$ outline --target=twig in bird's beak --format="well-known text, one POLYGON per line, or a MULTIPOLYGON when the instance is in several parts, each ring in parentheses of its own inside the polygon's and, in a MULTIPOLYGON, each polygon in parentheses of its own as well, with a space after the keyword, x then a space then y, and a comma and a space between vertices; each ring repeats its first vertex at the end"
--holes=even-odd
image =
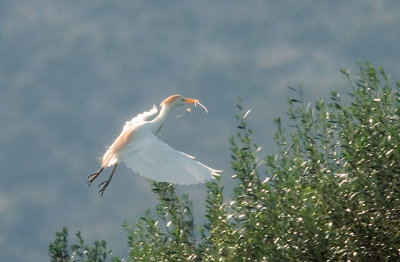
POLYGON ((206 112, 207 114, 208 112, 207 108, 203 105, 197 100, 196 99, 195 106, 197 105, 197 104, 201 106, 206 112))
POLYGON ((200 106, 208 113, 208 111, 206 107, 199 102, 199 100, 195 99, 189 99, 191 98, 185 100, 186 103, 191 103, 195 105, 195 106, 199 105, 200 106))

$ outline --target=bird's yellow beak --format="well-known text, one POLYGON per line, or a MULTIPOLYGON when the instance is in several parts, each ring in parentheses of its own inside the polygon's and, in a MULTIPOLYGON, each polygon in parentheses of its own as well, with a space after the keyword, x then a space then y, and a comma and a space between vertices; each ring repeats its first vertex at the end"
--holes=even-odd
POLYGON ((208 111, 206 107, 199 102, 199 100, 192 98, 186 98, 185 97, 184 102, 190 104, 199 105, 208 113, 208 111))

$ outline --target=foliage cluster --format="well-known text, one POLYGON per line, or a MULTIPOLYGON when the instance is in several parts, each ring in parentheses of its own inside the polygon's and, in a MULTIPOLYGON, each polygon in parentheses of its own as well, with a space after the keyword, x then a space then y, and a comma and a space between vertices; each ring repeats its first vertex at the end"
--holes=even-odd
MULTIPOLYGON (((337 92, 332 91, 329 103, 319 99, 314 105, 305 103, 300 89, 296 89, 296 98, 288 99, 290 124, 288 133, 279 118, 275 119, 277 130, 274 139, 278 146, 278 153, 259 159, 259 147, 252 142, 253 131, 249 129, 245 120, 248 113, 239 105, 237 136, 231 138, 232 166, 237 183, 228 202, 224 199, 222 186, 219 178, 207 183, 206 211, 207 223, 201 227, 195 227, 191 203, 186 195, 178 196, 171 184, 153 182, 154 191, 159 200, 155 216, 148 213, 138 221, 134 227, 124 224, 128 235, 129 261, 323 261, 342 260, 394 261, 400 258, 400 121, 400 82, 394 88, 390 85, 388 76, 382 69, 376 70, 368 63, 360 64, 360 73, 356 82, 352 81, 347 70, 341 70, 349 82, 351 104, 345 105, 337 92)), ((50 245, 49 253, 53 261, 66 261, 56 259, 69 257, 64 233, 58 233, 56 241, 50 245)), ((72 249, 77 255, 87 254, 88 261, 102 261, 89 259, 89 250, 98 256, 104 253, 106 243, 98 242, 94 248, 83 247, 83 240, 78 236, 80 245, 73 245, 72 249)))
MULTIPOLYGON (((56 262, 82 261, 93 262, 103 262, 107 261, 107 258, 112 255, 112 251, 107 249, 107 245, 104 240, 100 241, 95 241, 93 246, 91 247, 85 244, 80 232, 78 231, 75 235, 77 239, 77 243, 68 246, 68 230, 64 227, 61 232, 55 232, 56 239, 50 243, 49 248, 49 254, 51 261, 56 262)), ((116 257, 112 257, 112 262, 120 262, 121 260, 116 257)))

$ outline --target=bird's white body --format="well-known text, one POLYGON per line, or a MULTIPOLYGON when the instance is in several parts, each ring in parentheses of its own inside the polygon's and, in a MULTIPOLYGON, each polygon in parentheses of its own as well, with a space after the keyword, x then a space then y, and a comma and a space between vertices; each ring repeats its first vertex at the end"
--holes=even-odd
POLYGON ((126 122, 121 133, 109 148, 103 156, 101 169, 89 177, 89 186, 99 174, 106 167, 114 166, 113 170, 110 177, 100 191, 102 194, 111 179, 117 165, 122 162, 134 171, 145 177, 156 181, 187 185, 190 184, 202 183, 213 176, 218 174, 219 171, 211 168, 195 160, 195 158, 177 150, 169 146, 158 138, 157 135, 163 125, 167 115, 172 108, 187 103, 191 103, 198 104, 204 108, 196 99, 187 99, 178 95, 174 95, 164 100, 161 104, 161 109, 159 114, 155 116, 158 110, 155 104, 150 111, 140 114, 126 122))

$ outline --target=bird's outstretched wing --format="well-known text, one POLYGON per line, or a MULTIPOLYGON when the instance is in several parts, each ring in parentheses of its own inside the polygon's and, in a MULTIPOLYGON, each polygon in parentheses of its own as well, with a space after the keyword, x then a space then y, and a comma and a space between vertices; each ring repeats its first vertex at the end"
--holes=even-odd
POLYGON ((206 180, 210 179, 214 175, 218 175, 219 171, 211 168, 195 160, 195 158, 191 156, 174 149, 163 142, 152 133, 150 133, 137 139, 133 138, 127 147, 121 155, 121 161, 134 171, 147 178, 161 182, 166 182, 186 185, 191 184, 203 183, 206 180))
POLYGON ((124 131, 134 126, 137 126, 143 123, 149 118, 154 115, 158 112, 156 105, 153 105, 153 107, 151 110, 143 112, 144 113, 139 114, 131 119, 130 121, 126 121, 125 126, 124 124, 123 131, 124 131))

